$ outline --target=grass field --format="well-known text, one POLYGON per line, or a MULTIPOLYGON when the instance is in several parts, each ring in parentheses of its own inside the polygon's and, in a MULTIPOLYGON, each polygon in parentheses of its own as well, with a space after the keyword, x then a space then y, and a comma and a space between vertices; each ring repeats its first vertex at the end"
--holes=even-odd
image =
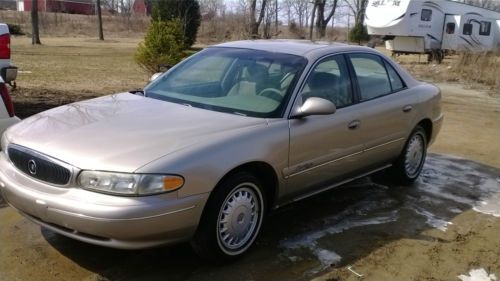
POLYGON ((32 46, 28 37, 12 37, 12 62, 19 67, 19 71, 16 90, 12 92, 13 99, 16 106, 17 114, 22 117, 32 114, 39 110, 74 101, 96 96, 104 95, 143 87, 147 83, 149 76, 133 60, 133 55, 140 39, 119 38, 102 42, 97 40, 86 38, 42 38, 44 44, 40 46, 32 46))

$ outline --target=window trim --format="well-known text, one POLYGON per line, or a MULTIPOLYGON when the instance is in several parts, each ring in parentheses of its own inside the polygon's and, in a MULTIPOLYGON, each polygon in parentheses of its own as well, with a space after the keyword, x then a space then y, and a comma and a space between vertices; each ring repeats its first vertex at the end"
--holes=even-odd
POLYGON ((388 76, 390 85, 391 85, 391 94, 394 93, 401 92, 399 91, 405 90, 408 88, 406 82, 404 81, 399 73, 394 66, 393 66, 385 59, 381 57, 382 60, 388 76), (403 87, 399 89, 395 90, 394 89, 394 88, 391 81, 390 76, 388 69, 388 67, 391 67, 394 71, 397 76, 402 83, 403 87))
POLYGON ((291 115, 294 107, 299 97, 302 97, 302 92, 307 83, 309 78, 318 65, 327 59, 337 56, 341 57, 344 61, 349 78, 351 91, 350 92, 352 99, 352 103, 341 107, 337 107, 337 109, 340 109, 355 105, 359 102, 356 92, 352 75, 350 70, 349 63, 344 53, 336 53, 332 54, 328 54, 321 57, 316 60, 307 71, 306 75, 302 81, 293 100, 291 105, 291 109, 288 115, 289 120, 291 115))
POLYGON ((421 10, 421 21, 428 22, 432 21, 433 12, 432 9, 427 9, 425 8, 421 10), (424 11, 429 12, 430 12, 429 17, 428 19, 424 18, 424 11))
POLYGON ((358 104, 378 99, 404 91, 408 89, 407 83, 401 76, 393 65, 385 58, 378 54, 367 52, 354 52, 346 54, 346 58, 350 67, 352 72, 351 75, 351 80, 355 81, 356 86, 355 86, 357 94, 357 100, 356 104, 358 104), (361 95, 361 91, 355 70, 354 66, 351 60, 350 55, 355 55, 360 54, 371 55, 380 59, 386 72, 387 77, 391 90, 389 93, 382 95, 374 97, 370 99, 363 100, 361 95), (398 75, 404 86, 404 87, 398 90, 394 91, 389 76, 386 64, 390 64, 394 69, 397 75, 398 75))
POLYGON ((473 31, 473 24, 471 23, 464 23, 463 29, 462 31, 462 35, 468 35, 466 36, 472 35, 473 31), (470 34, 469 32, 467 33, 465 32, 467 27, 467 30, 469 26, 470 28, 470 34))
POLYGON ((490 36, 491 34, 491 29, 492 23, 489 21, 480 21, 479 34, 479 35, 484 36, 490 36), (487 32, 482 32, 483 23, 487 28, 487 32))
POLYGON ((456 23, 454 22, 448 22, 446 25, 446 31, 445 33, 449 35, 454 35, 456 30, 456 23), (451 34, 449 31, 450 29, 447 28, 450 26, 452 25, 453 26, 451 34))

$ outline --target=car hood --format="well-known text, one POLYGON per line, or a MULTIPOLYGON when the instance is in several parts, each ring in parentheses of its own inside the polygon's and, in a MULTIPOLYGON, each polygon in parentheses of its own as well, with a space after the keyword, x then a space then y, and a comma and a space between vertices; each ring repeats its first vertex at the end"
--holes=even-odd
POLYGON ((123 93, 62 106, 33 116, 17 124, 7 131, 7 139, 11 143, 27 147, 80 168, 88 169, 131 172, 156 159, 200 142, 209 141, 211 137, 231 130, 267 124, 267 120, 211 111, 153 99, 127 93, 123 93))

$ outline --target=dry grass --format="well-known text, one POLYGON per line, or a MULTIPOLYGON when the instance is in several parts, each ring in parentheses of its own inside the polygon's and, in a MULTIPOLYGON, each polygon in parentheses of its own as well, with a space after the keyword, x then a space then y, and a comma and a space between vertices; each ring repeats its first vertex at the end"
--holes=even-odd
POLYGON ((467 80, 469 82, 482 84, 499 91, 500 85, 500 54, 495 54, 490 52, 488 53, 475 54, 465 53, 460 54, 453 65, 453 72, 467 80))
MULTIPOLYGON (((445 82, 454 82, 462 84, 469 88, 485 90, 495 95, 500 95, 500 54, 489 53, 473 54, 462 53, 446 57, 441 64, 427 63, 427 55, 404 55, 393 58, 404 67, 418 79, 436 83, 445 82)), ((388 54, 390 53, 384 49, 380 48, 379 50, 388 54)))
POLYGON ((147 83, 149 76, 133 62, 133 55, 140 39, 118 38, 102 42, 94 39, 82 38, 62 38, 44 37, 42 46, 32 46, 29 39, 24 37, 13 37, 12 46, 13 51, 12 58, 13 63, 19 67, 19 72, 17 82, 18 87, 12 94, 18 116, 22 117, 47 108, 91 97, 104 95, 143 87, 147 83))
MULTIPOLYGON (((40 22, 40 30, 43 44, 43 37, 47 36, 70 37, 97 37, 97 20, 95 16, 91 15, 81 15, 57 13, 51 13, 39 12, 40 22)), ((150 21, 150 17, 138 16, 132 16, 128 18, 120 16, 103 15, 103 25, 105 37, 127 37, 142 38, 150 21)), ((4 11, 0 10, 0 21, 20 25, 23 31, 28 34, 31 32, 31 18, 29 12, 4 11)))

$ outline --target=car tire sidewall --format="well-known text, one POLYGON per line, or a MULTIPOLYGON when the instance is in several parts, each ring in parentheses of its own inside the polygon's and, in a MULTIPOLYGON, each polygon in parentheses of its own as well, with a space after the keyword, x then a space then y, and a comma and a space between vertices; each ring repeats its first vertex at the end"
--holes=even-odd
POLYGON ((420 174, 424 166, 427 154, 427 136, 425 130, 421 126, 417 126, 412 132, 406 142, 404 148, 394 166, 393 171, 398 181, 403 184, 411 184, 416 181, 420 174), (412 174, 408 172, 405 164, 407 156, 407 152, 411 141, 415 136, 419 136, 421 139, 423 147, 422 150, 422 157, 416 172, 412 174))
POLYGON ((241 172, 230 176, 219 184, 212 192, 204 209, 200 223, 194 237, 191 242, 194 250, 203 258, 215 263, 233 260, 241 256, 248 251, 258 237, 264 221, 266 206, 265 194, 263 191, 261 183, 256 177, 249 173, 241 172), (250 239, 243 245, 235 250, 229 250, 223 246, 219 238, 218 227, 220 213, 223 206, 227 199, 236 189, 241 188, 244 183, 246 188, 251 188, 257 198, 259 205, 259 217, 250 239))

